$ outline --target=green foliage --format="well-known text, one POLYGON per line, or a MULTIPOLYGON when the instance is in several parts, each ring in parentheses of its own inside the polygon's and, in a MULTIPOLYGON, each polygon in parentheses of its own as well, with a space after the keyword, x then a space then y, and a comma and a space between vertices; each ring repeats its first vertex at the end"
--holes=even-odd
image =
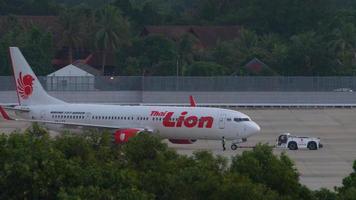
MULTIPOLYGON (((356 71, 355 45, 356 21, 356 3, 351 0, 316 0, 312 1, 288 0, 241 0, 237 1, 219 0, 109 0, 105 1, 85 0, 0 0, 0 15, 59 15, 61 29, 60 34, 62 39, 56 42, 58 48, 65 47, 69 50, 68 60, 73 61, 72 55, 83 47, 90 51, 99 51, 102 55, 102 71, 104 72, 108 54, 116 54, 117 62, 114 71, 120 75, 173 75, 177 73, 182 76, 192 74, 199 76, 216 75, 249 75, 272 76, 276 75, 307 76, 355 75, 356 71), (240 33, 235 40, 222 42, 210 49, 196 48, 200 39, 192 34, 188 34, 170 41, 173 45, 166 46, 168 42, 156 40, 156 44, 149 44, 143 45, 145 38, 135 39, 146 25, 206 25, 210 26, 229 25, 238 25, 243 27, 240 33), (254 58, 258 58, 269 67, 257 73, 252 73, 244 69, 244 65, 254 58), (199 69, 191 69, 192 65, 208 70, 215 62, 227 70, 216 70, 212 73, 199 69), (142 50, 155 50, 146 55, 142 50), (157 43, 163 47, 158 48, 157 43), (156 55, 163 52, 162 56, 156 55)), ((30 28, 22 29, 15 23, 10 26, 4 26, 0 38, 0 75, 10 75, 8 56, 8 47, 12 45, 20 46, 35 67, 35 71, 43 75, 51 71, 50 67, 54 52, 52 34, 41 31, 37 33, 30 28)))
POLYGON ((337 195, 336 193, 324 188, 323 188, 319 190, 314 192, 314 194, 317 200, 335 200, 337 199, 337 195))
POLYGON ((306 32, 291 37, 290 42, 291 42, 288 51, 288 55, 285 64, 286 67, 283 70, 283 74, 290 75, 290 74, 301 75, 321 75, 330 74, 332 71, 328 65, 327 61, 329 61, 329 56, 326 45, 322 43, 322 38, 314 32, 306 32))
POLYGON ((195 62, 191 65, 187 67, 184 74, 187 76, 210 76, 229 75, 228 70, 225 66, 217 64, 218 63, 211 62, 197 61, 199 62, 195 62))
POLYGON ((356 161, 354 161, 353 166, 353 171, 349 176, 344 178, 343 181, 343 186, 338 188, 337 189, 337 190, 339 193, 340 198, 338 199, 352 200, 356 199, 356 161))
POLYGON ((0 15, 14 14, 17 15, 53 15, 57 13, 59 9, 58 3, 57 5, 54 0, 0 0, 0 15))
POLYGON ((54 49, 52 37, 50 33, 40 29, 34 26, 27 32, 23 31, 23 29, 18 26, 16 21, 12 23, 13 27, 6 33, 3 36, 0 40, 0 52, 2 56, 0 56, 0 65, 5 67, 1 67, 6 76, 11 74, 9 69, 11 69, 10 62, 8 59, 8 48, 11 46, 18 46, 22 51, 24 55, 28 61, 31 65, 35 73, 39 75, 46 75, 52 71, 52 67, 51 60, 54 54, 54 49))
POLYGON ((112 52, 116 50, 123 44, 127 43, 128 40, 129 26, 127 22, 121 15, 120 10, 116 7, 108 5, 98 11, 97 16, 97 30, 95 34, 96 47, 102 51, 102 71, 104 74, 105 70, 107 52, 112 52))
POLYGON ((278 192, 282 195, 290 196, 296 198, 299 196, 298 191, 300 191, 300 186, 298 178, 298 174, 292 162, 286 155, 282 153, 279 157, 274 156, 271 148, 266 145, 262 145, 260 144, 255 147, 253 151, 247 151, 243 152, 241 156, 236 156, 232 161, 231 171, 240 173, 240 174, 248 177, 255 182, 263 184, 278 192))
POLYGON ((32 129, 29 134, 24 134, 14 133, 8 136, 4 135, 0 136, 0 148, 1 166, 0 179, 1 199, 18 198, 52 199, 56 197, 63 198, 100 199, 122 198, 133 199, 136 197, 143 199, 151 199, 152 195, 138 189, 137 187, 139 180, 135 172, 128 168, 124 168, 118 156, 107 159, 102 158, 102 150, 108 147, 107 156, 118 154, 117 149, 107 145, 96 146, 93 141, 77 135, 65 135, 54 140, 47 137, 37 137, 41 134, 34 131, 44 132, 35 125, 32 129))
MULTIPOLYGON (((221 42, 212 52, 213 57, 218 64, 228 67, 229 71, 236 75, 246 75, 247 73, 243 66, 247 64, 251 60, 254 58, 257 58, 263 61, 268 65, 275 68, 273 69, 277 71, 282 62, 285 60, 286 56, 287 48, 286 44, 281 41, 281 38, 276 35, 265 35, 260 37, 253 31, 242 29, 240 37, 232 41, 221 42)), ((273 75, 277 74, 272 70, 266 68, 262 75, 273 75)))
POLYGON ((173 199, 244 199, 248 200, 303 199, 313 200, 354 199, 355 195, 355 188, 353 184, 354 173, 344 180, 344 186, 335 193, 325 189, 313 192, 298 183, 298 175, 291 160, 284 154, 277 157, 272 154, 272 149, 266 145, 258 145, 253 151, 246 151, 241 155, 233 156, 231 166, 224 157, 212 155, 209 151, 202 151, 194 152, 192 156, 185 156, 177 154, 158 138, 149 134, 139 134, 124 145, 116 145, 111 142, 111 134, 107 132, 102 133, 91 131, 80 134, 65 133, 55 138, 51 138, 46 130, 35 124, 24 133, 0 134, 0 195, 0 199, 173 199))
POLYGON ((59 16, 59 25, 60 23, 62 29, 61 32, 61 40, 58 44, 63 47, 67 47, 69 50, 69 62, 72 63, 73 61, 73 49, 83 47, 84 40, 90 26, 85 26, 84 21, 88 20, 84 14, 79 11, 81 11, 81 7, 72 7, 74 8, 63 9, 59 16))
POLYGON ((256 184, 252 182, 249 178, 232 173, 233 174, 227 174, 224 179, 222 186, 219 191, 216 195, 216 199, 228 199, 226 200, 232 199, 259 200, 274 200, 279 199, 279 198, 278 194, 267 187, 261 184, 256 184))
POLYGON ((122 60, 123 73, 133 75, 140 75, 144 74, 155 75, 173 75, 175 71, 176 67, 176 48, 174 43, 170 40, 160 36, 150 36, 146 38, 133 40, 132 45, 129 49, 121 49, 118 54, 125 55, 120 57, 122 60))

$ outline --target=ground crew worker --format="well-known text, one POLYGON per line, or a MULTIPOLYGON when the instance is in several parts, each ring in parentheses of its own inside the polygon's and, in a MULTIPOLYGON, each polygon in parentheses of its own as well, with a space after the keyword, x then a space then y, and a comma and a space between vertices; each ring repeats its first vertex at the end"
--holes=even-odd
POLYGON ((223 151, 227 150, 226 149, 225 145, 226 141, 223 135, 222 139, 222 143, 223 151))

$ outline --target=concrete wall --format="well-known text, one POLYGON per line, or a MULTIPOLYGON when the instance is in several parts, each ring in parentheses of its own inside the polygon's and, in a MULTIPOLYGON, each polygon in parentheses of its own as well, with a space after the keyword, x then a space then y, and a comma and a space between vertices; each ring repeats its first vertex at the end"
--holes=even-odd
MULTIPOLYGON (((188 96, 193 95, 198 103, 210 103, 243 104, 356 104, 356 92, 159 92, 147 91, 145 92, 137 91, 76 91, 64 91, 60 92, 48 92, 53 96, 68 102, 73 102, 77 103, 81 102, 86 103, 189 103, 188 96)), ((0 91, 0 103, 17 103, 17 97, 15 91, 0 91)))

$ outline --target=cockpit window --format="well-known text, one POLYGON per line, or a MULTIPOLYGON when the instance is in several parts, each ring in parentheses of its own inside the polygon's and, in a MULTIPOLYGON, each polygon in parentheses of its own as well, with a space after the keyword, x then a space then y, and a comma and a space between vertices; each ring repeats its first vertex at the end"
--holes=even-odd
POLYGON ((236 122, 249 121, 251 120, 248 118, 234 118, 235 123, 236 122))

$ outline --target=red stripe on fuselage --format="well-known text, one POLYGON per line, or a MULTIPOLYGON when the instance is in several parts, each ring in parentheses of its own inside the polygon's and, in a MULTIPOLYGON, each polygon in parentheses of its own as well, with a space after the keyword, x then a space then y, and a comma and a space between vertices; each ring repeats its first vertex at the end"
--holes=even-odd
POLYGON ((12 120, 11 119, 4 109, 2 108, 4 107, 0 106, 0 112, 4 119, 8 120, 12 120))

